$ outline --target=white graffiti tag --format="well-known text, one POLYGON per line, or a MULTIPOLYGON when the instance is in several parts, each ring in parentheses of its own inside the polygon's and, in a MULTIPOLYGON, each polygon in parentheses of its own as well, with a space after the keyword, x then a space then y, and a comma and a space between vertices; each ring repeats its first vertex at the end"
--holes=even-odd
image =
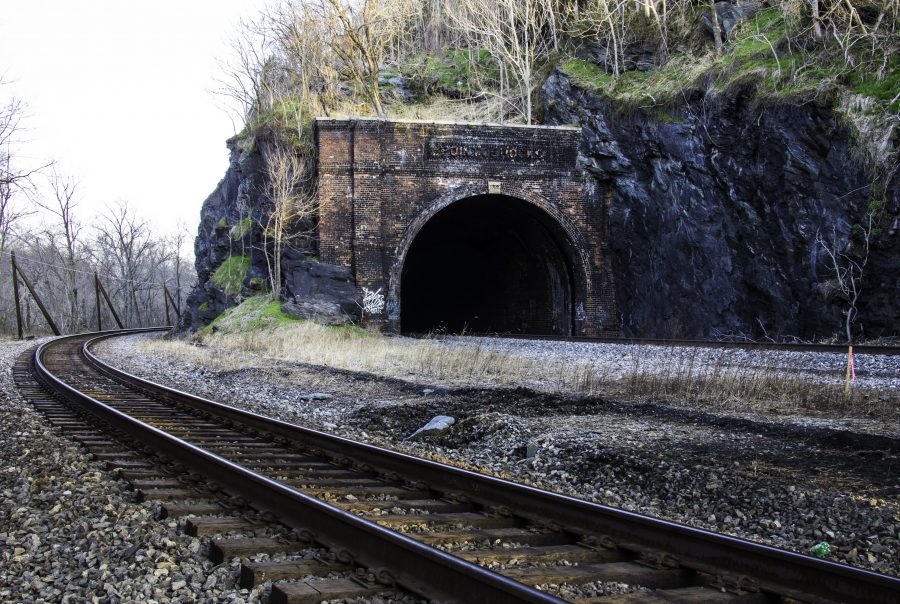
POLYGON ((385 304, 384 296, 381 292, 381 288, 375 291, 372 291, 367 288, 363 287, 363 310, 366 314, 375 315, 379 314, 383 311, 385 304))

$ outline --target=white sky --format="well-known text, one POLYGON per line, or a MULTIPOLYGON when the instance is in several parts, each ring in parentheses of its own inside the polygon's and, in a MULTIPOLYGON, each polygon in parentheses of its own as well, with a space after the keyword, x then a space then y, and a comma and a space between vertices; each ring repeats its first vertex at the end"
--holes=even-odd
POLYGON ((216 60, 228 59, 228 44, 240 18, 254 18, 265 4, 264 0, 204 0, 137 2, 102 0, 3 0, 0 10, 0 74, 9 85, 0 87, 0 103, 15 95, 27 104, 25 144, 20 146, 20 154, 37 161, 57 160, 59 171, 75 178, 81 186, 80 216, 84 222, 116 200, 127 200, 139 215, 151 220, 160 231, 172 231, 181 220, 195 233, 201 204, 224 174, 228 162, 225 141, 239 127, 223 108, 226 101, 212 92, 221 73, 216 60))

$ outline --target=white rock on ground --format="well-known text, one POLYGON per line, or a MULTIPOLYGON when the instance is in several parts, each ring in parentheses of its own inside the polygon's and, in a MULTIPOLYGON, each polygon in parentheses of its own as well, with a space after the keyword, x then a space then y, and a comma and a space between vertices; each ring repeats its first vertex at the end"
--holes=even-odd
POLYGON ((418 429, 407 438, 407 440, 414 440, 432 435, 445 430, 455 423, 455 419, 452 417, 444 415, 439 415, 434 417, 426 424, 418 429))

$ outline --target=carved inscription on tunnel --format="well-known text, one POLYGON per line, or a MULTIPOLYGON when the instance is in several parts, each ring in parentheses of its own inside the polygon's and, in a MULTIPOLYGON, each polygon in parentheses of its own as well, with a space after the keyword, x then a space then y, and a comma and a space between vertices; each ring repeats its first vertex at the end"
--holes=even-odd
POLYGON ((560 148, 534 141, 517 141, 513 143, 501 141, 482 141, 462 140, 458 137, 433 137, 426 140, 425 151, 425 160, 433 162, 456 161, 530 163, 538 162, 544 166, 569 166, 574 163, 576 150, 572 148, 560 148))

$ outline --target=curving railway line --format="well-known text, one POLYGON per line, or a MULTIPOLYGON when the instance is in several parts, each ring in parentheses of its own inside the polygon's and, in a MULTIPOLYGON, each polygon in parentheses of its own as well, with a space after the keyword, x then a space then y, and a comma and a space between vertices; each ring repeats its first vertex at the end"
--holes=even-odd
POLYGON ((565 596, 578 602, 900 602, 898 579, 541 490, 259 416, 142 380, 106 365, 90 352, 95 342, 131 331, 63 337, 47 343, 22 356, 14 370, 18 387, 50 421, 129 481, 144 499, 159 501, 160 514, 183 519, 184 530, 196 535, 213 535, 210 554, 219 561, 242 556, 241 585, 247 587, 272 580, 271 602, 313 602, 381 593, 410 595, 438 602, 558 602, 559 585, 571 586, 565 596), (616 596, 598 597, 588 586, 612 582, 647 588, 616 596), (312 548, 321 554, 299 558, 290 554, 312 548), (288 554, 254 562, 255 553, 288 554))

